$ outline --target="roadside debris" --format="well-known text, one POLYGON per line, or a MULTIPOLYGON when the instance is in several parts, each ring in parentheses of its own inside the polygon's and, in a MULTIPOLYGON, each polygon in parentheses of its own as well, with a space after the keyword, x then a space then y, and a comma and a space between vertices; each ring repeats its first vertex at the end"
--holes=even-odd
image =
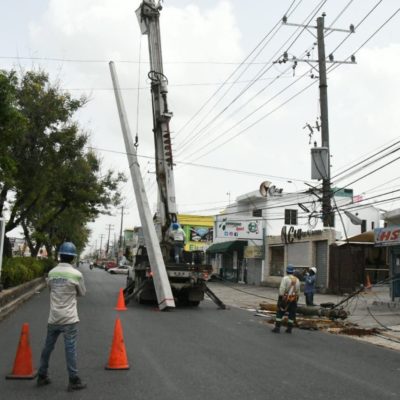
MULTIPOLYGON (((326 317, 332 320, 341 319, 343 320, 347 318, 348 314, 342 307, 335 307, 335 305, 331 305, 329 302, 328 306, 323 307, 315 306, 314 307, 308 306, 297 306, 297 314, 299 314, 311 316, 326 317)), ((263 302, 259 305, 261 309, 267 311, 276 312, 277 308, 276 304, 272 304, 263 302)))
MULTIPOLYGON (((329 303, 328 308, 320 307, 298 307, 295 326, 300 329, 311 330, 322 330, 330 333, 361 337, 374 335, 382 333, 378 328, 369 329, 361 328, 354 324, 347 321, 345 321, 348 315, 344 309, 340 308, 332 308, 329 303)), ((260 309, 256 310, 256 316, 263 317, 265 318, 267 323, 273 324, 277 307, 276 304, 268 303, 262 302, 264 303, 260 303, 260 309)), ((286 319, 281 322, 285 325, 286 319)))

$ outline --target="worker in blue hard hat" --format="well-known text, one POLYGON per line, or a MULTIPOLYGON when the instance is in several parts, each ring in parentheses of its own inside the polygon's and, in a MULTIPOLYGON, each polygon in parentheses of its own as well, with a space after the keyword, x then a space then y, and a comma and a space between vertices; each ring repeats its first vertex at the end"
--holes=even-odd
POLYGON ((174 258, 176 263, 179 263, 182 259, 184 244, 185 246, 186 235, 184 231, 180 226, 179 223, 176 222, 172 224, 170 233, 170 237, 172 238, 174 246, 174 258))
POLYGON ((292 333, 292 329, 295 321, 297 306, 298 299, 300 294, 300 282, 298 278, 294 275, 295 269, 293 265, 289 264, 286 269, 286 275, 282 278, 279 289, 279 293, 277 305, 277 309, 275 321, 275 326, 271 332, 279 333, 283 317, 288 312, 288 319, 286 333, 292 333))
POLYGON ((60 247, 58 252, 60 260, 59 264, 49 272, 47 282, 50 292, 50 311, 48 320, 46 341, 41 354, 37 383, 38 386, 44 386, 51 383, 48 373, 50 357, 56 343, 57 339, 61 333, 64 337, 64 341, 66 361, 69 379, 68 391, 80 390, 85 388, 86 384, 82 382, 78 375, 77 362, 77 346, 78 325, 79 319, 77 309, 77 301, 76 297, 85 295, 86 290, 83 275, 75 268, 71 265, 77 254, 76 246, 71 242, 64 242, 60 247))

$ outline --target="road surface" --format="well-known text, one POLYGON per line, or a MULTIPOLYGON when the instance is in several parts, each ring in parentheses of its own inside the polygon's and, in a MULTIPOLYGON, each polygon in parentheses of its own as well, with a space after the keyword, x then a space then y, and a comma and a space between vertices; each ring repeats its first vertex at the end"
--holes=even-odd
MULTIPOLYGON (((88 292, 79 302, 80 326, 78 362, 81 376, 89 384, 86 390, 74 393, 66 393, 67 379, 62 340, 58 343, 51 360, 50 371, 53 384, 38 389, 33 381, 13 381, 0 379, 1 399, 23 400, 30 399, 77 399, 198 400, 212 399, 221 400, 258 400, 288 398, 303 399, 328 399, 375 400, 398 399, 400 394, 400 353, 356 341, 350 338, 325 333, 295 329, 292 335, 271 333, 271 326, 251 312, 232 307, 228 310, 220 310, 210 301, 205 301, 197 308, 179 308, 171 312, 159 312, 156 307, 129 304, 127 311, 117 313, 114 309, 117 302, 119 288, 124 286, 125 276, 111 275, 102 270, 82 267, 88 292), (114 324, 118 315, 121 319, 130 369, 119 371, 105 371, 113 336, 114 324)), ((45 335, 48 312, 48 291, 44 290, 0 323, 0 372, 4 378, 12 369, 22 324, 28 321, 34 363, 37 368, 41 349, 45 335)))

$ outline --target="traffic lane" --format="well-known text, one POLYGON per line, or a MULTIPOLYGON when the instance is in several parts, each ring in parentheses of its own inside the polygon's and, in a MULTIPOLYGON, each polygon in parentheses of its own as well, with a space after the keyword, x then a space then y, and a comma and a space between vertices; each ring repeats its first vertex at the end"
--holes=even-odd
MULTIPOLYGON (((112 317, 117 299, 116 294, 120 287, 125 287, 122 279, 117 280, 103 270, 86 268, 78 268, 84 274, 87 291, 87 295, 78 299, 78 311, 81 321, 79 325, 78 348, 78 367, 84 380, 91 373, 97 374, 97 369, 103 369, 107 360, 113 332, 111 327, 101 321, 107 316, 112 317), (105 333, 111 338, 109 342, 105 343, 105 333), (93 355, 95 353, 95 360, 92 365, 93 355), (88 365, 88 374, 84 369, 88 365)), ((45 341, 47 321, 49 310, 49 293, 47 287, 32 298, 7 318, 0 323, 0 372, 3 377, 11 372, 13 365, 20 335, 22 324, 28 322, 30 327, 30 342, 34 367, 38 369, 41 349, 45 341)), ((45 399, 57 396, 63 398, 69 394, 65 392, 68 381, 64 352, 63 340, 60 336, 50 361, 50 375, 53 383, 46 387, 36 388, 35 381, 7 380, 0 379, 0 387, 1 399, 7 395, 12 396, 17 400, 22 399, 45 399)), ((88 398, 83 391, 73 395, 77 398, 88 398)), ((94 377, 92 386, 96 389, 97 383, 94 377)))
MULTIPOLYGON (((294 335, 273 335, 270 331, 271 327, 250 313, 235 309, 226 311, 218 310, 213 303, 206 301, 198 308, 184 308, 165 313, 160 312, 153 306, 128 305, 128 312, 120 313, 128 355, 137 382, 146 382, 150 385, 136 385, 135 394, 144 393, 138 398, 181 398, 186 397, 199 398, 217 393, 222 389, 231 398, 243 398, 253 391, 257 399, 265 395, 265 383, 269 382, 269 392, 274 395, 274 384, 278 382, 276 394, 282 394, 282 386, 288 382, 287 371, 295 370, 293 381, 300 388, 308 381, 325 398, 343 398, 352 392, 352 398, 374 398, 377 394, 384 399, 385 393, 391 398, 392 394, 398 392, 398 354, 390 352, 393 362, 389 363, 390 357, 382 356, 382 349, 357 343, 350 339, 313 332, 296 330, 294 335), (386 369, 371 370, 370 359, 375 362, 380 359, 388 366, 389 375, 381 372, 386 369), (318 372, 313 378, 313 370, 318 372), (362 361, 367 357, 367 362, 362 361)), ((105 396, 113 394, 112 387, 107 384, 105 396)), ((306 392, 303 398, 308 398, 310 393, 306 392)), ((292 394, 300 397, 295 389, 292 394)), ((116 297, 117 286, 112 296, 116 297)), ((130 387, 125 382, 122 387, 130 387)))
MULTIPOLYGON (((399 354, 346 338, 315 332, 295 330, 293 335, 275 335, 270 332, 271 326, 247 311, 236 309, 220 310, 210 301, 203 302, 199 308, 183 308, 168 312, 160 312, 153 306, 129 305, 126 312, 117 313, 113 309, 116 303, 119 287, 123 287, 125 279, 121 276, 112 276, 101 270, 84 271, 89 294, 80 300, 79 309, 81 318, 78 359, 82 377, 88 382, 88 390, 73 394, 75 398, 89 398, 110 399, 120 396, 133 396, 138 399, 198 399, 206 397, 220 399, 256 399, 275 398, 284 394, 301 399, 317 398, 390 399, 399 393, 399 354), (107 361, 112 340, 114 325, 117 314, 121 318, 130 367, 129 371, 105 371, 104 367, 107 361)), ((1 336, 1 369, 3 376, 11 371, 22 322, 30 322, 32 348, 36 366, 44 338, 48 309, 48 294, 46 290, 34 298, 14 314, 0 324, 1 336)), ((0 381, 0 392, 5 396, 13 396, 17 399, 36 398, 47 399, 56 395, 62 399, 71 395, 65 392, 67 378, 62 343, 58 343, 51 361, 52 386, 36 389, 32 381, 0 381)))
POLYGON ((275 398, 284 394, 301 399, 318 398, 341 399, 345 398, 358 399, 394 398, 399 392, 399 354, 359 343, 347 338, 320 333, 296 330, 292 336, 285 334, 275 335, 270 332, 271 327, 245 311, 234 309, 227 311, 216 310, 208 301, 205 306, 195 310, 177 309, 172 317, 166 313, 155 314, 135 306, 132 323, 136 329, 129 325, 128 330, 130 337, 147 338, 142 346, 136 348, 136 359, 142 363, 143 368, 136 373, 151 373, 157 386, 150 389, 156 399, 162 393, 169 393, 161 398, 189 398, 200 399, 206 396, 213 398, 240 399, 246 398, 265 399, 266 395, 275 398), (161 326, 167 344, 159 342, 161 326))

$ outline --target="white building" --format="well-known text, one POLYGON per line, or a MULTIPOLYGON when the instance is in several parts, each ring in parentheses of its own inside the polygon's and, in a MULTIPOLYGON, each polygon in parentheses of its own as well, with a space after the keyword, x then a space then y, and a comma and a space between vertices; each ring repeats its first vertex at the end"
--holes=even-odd
POLYGON ((285 266, 290 263, 299 269, 314 266, 318 267, 317 284, 322 290, 328 286, 329 268, 329 245, 337 240, 344 240, 367 230, 372 230, 380 226, 381 212, 373 206, 362 207, 362 203, 354 203, 352 189, 333 189, 335 194, 332 203, 335 214, 335 226, 331 228, 324 228, 321 218, 321 194, 314 188, 304 192, 286 193, 280 188, 266 181, 260 189, 237 197, 236 201, 215 218, 214 243, 209 249, 214 267, 224 278, 235 281, 244 281, 250 284, 258 284, 262 282, 273 285, 277 285, 284 273, 285 266))

